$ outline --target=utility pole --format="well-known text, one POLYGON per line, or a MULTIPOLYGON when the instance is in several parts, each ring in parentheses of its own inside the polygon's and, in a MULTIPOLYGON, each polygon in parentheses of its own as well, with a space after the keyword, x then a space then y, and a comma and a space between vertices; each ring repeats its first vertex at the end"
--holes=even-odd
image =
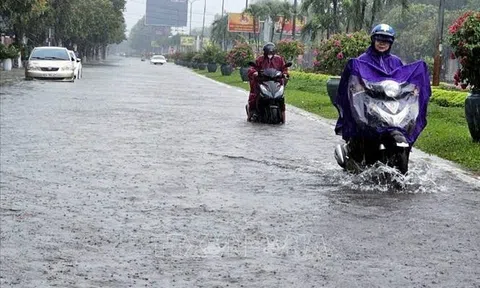
POLYGON ((189 34, 191 37, 192 29, 192 20, 193 4, 195 2, 199 0, 191 0, 189 1, 190 5, 190 21, 189 34))
POLYGON ((205 28, 205 24, 206 10, 207 0, 204 0, 204 6, 203 21, 201 37, 200 42, 200 51, 202 50, 203 46, 204 32, 205 28))
MULTIPOLYGON (((223 36, 222 47, 225 52, 226 49, 226 32, 228 29, 228 18, 227 19, 227 27, 225 28, 223 36)), ((224 19, 225 5, 225 0, 222 0, 222 16, 221 21, 225 20, 224 19)), ((228 15, 226 16, 228 17, 228 15)))
POLYGON ((245 8, 248 8, 248 0, 246 0, 246 4, 245 8))
POLYGON ((297 0, 294 0, 293 13, 292 31, 292 40, 295 40, 296 28, 297 9, 297 4, 298 6, 297 0))
POLYGON ((439 86, 440 82, 440 77, 442 57, 441 58, 442 50, 443 34, 444 18, 445 0, 439 0, 439 12, 437 30, 436 40, 435 45, 435 49, 434 64, 433 73, 432 86, 439 86))

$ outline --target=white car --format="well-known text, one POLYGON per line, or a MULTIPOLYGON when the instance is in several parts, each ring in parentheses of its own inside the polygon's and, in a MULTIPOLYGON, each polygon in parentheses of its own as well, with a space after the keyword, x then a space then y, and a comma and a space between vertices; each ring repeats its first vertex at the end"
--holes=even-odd
POLYGON ((162 55, 155 55, 151 57, 150 62, 150 63, 155 65, 159 64, 162 65, 166 63, 167 62, 165 57, 162 55))
POLYGON ((70 50, 68 50, 70 57, 74 59, 75 73, 75 78, 78 79, 82 78, 83 74, 83 67, 81 61, 81 59, 76 57, 76 55, 74 51, 70 50))
POLYGON ((35 47, 31 53, 25 69, 25 79, 41 79, 58 80, 74 82, 75 78, 75 70, 74 59, 71 58, 67 49, 63 47, 35 47))

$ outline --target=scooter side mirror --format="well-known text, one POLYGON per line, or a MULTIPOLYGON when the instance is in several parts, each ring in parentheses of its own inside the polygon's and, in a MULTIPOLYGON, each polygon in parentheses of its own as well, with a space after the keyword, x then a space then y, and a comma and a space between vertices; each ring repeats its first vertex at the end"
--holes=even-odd
POLYGON ((291 62, 287 62, 285 65, 286 68, 290 67, 294 64, 291 62))

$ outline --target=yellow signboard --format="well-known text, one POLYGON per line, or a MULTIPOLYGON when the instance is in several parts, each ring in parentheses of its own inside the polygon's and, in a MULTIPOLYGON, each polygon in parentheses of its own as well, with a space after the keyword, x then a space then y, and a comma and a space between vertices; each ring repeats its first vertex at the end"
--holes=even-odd
POLYGON ((180 38, 180 42, 181 46, 194 46, 195 42, 195 38, 193 37, 187 36, 183 36, 180 38))
MULTIPOLYGON (((246 13, 228 13, 228 31, 231 32, 244 32, 253 33, 254 31, 254 18, 250 15, 246 13)), ((255 33, 259 33, 260 27, 260 22, 259 24, 257 20, 255 32, 255 33)))

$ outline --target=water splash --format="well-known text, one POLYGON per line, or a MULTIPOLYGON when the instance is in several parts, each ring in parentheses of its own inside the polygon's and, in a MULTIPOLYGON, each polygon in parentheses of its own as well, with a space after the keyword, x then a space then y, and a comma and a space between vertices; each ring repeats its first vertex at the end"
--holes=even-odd
POLYGON ((398 170, 381 163, 378 163, 358 174, 352 174, 342 171, 342 177, 341 185, 359 191, 386 193, 406 193, 410 194, 421 193, 435 193, 444 191, 445 187, 440 186, 436 181, 436 176, 433 169, 428 164, 424 163, 417 165, 410 165, 410 171, 405 175, 401 174, 398 170))

